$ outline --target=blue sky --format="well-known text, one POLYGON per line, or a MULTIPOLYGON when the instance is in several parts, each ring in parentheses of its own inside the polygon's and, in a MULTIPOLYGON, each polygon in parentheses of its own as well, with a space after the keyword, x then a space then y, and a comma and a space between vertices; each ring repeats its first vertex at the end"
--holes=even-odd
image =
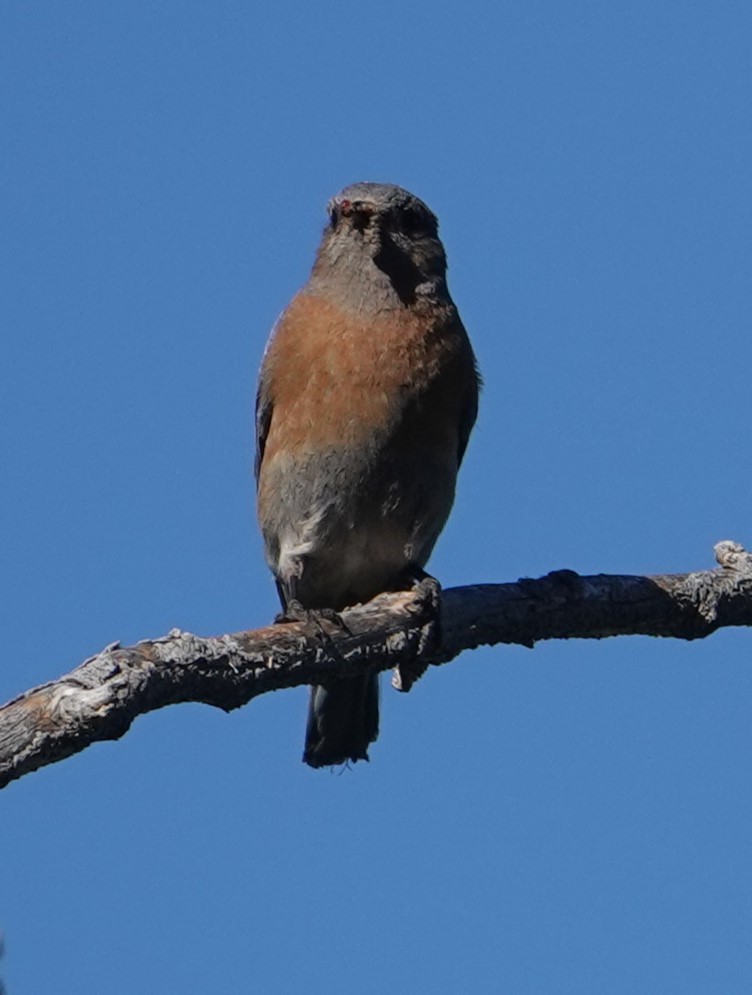
MULTIPOLYGON (((207 635, 265 624, 277 609, 255 525, 251 484, 253 396, 258 365, 270 325, 308 273, 330 195, 356 180, 396 181, 424 198, 440 217, 453 290, 487 381, 452 517, 430 565, 445 586, 537 575, 562 566, 585 572, 678 572, 712 566, 712 544, 728 537, 752 546, 750 441, 751 12, 747 3, 583 2, 313 3, 6 1, 0 9, 3 230, 0 240, 2 516, 2 699, 63 673, 108 643, 158 636, 175 626, 207 635)), ((480 650, 430 674, 406 697, 384 688, 382 733, 368 764, 336 777, 301 765, 306 691, 267 695, 230 716, 195 704, 140 718, 121 742, 102 744, 13 784, 1 795, 0 923, 7 939, 2 971, 10 993, 242 992, 323 993, 738 993, 752 988, 752 696, 749 633, 739 629, 693 644, 639 638, 480 650)))

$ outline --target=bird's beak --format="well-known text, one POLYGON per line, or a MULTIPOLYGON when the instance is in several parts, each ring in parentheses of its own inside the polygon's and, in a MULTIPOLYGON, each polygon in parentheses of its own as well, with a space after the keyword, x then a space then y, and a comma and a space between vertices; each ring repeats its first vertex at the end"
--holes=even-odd
POLYGON ((375 213, 375 209, 373 205, 362 201, 357 201, 353 202, 347 199, 345 199, 339 202, 340 213, 345 217, 352 217, 367 220, 375 213))

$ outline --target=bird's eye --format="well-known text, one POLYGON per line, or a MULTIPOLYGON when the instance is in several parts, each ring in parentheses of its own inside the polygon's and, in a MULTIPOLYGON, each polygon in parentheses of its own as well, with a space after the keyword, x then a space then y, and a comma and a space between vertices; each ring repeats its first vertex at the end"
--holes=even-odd
POLYGON ((327 206, 327 211, 328 213, 330 226, 333 228, 336 226, 338 218, 338 210, 337 205, 335 201, 331 200, 327 206))
POLYGON ((424 226, 424 220, 420 211, 413 207, 409 207, 402 210, 400 217, 401 225, 402 229, 408 233, 415 233, 424 226))

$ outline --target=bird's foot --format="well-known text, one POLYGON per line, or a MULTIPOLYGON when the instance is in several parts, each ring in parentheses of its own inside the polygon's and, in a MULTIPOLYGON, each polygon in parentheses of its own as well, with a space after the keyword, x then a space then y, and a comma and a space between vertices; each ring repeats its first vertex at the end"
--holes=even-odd
POLYGON ((287 604, 284 610, 275 617, 274 624, 281 624, 297 622, 305 624, 313 628, 320 637, 330 641, 330 636, 322 623, 327 622, 346 635, 353 635, 342 618, 341 614, 330 608, 306 608, 297 599, 291 599, 287 604))
POLYGON ((441 586, 436 579, 418 567, 412 567, 406 574, 406 587, 414 593, 415 600, 409 611, 425 618, 416 652, 415 658, 407 663, 401 664, 394 669, 391 683, 395 689, 405 693, 422 677, 428 667, 429 663, 426 657, 440 641, 441 586))

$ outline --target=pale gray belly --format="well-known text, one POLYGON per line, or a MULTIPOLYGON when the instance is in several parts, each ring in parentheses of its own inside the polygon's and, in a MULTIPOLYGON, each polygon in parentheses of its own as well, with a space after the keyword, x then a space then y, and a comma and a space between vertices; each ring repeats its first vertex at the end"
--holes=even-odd
POLYGON ((388 453, 357 453, 336 450, 293 460, 281 453, 263 466, 264 508, 261 523, 269 565, 288 593, 292 589, 305 607, 341 607, 366 600, 400 582, 408 566, 424 566, 447 518, 453 502, 457 467, 456 459, 448 458, 446 447, 441 452, 427 448, 400 458, 388 453))

